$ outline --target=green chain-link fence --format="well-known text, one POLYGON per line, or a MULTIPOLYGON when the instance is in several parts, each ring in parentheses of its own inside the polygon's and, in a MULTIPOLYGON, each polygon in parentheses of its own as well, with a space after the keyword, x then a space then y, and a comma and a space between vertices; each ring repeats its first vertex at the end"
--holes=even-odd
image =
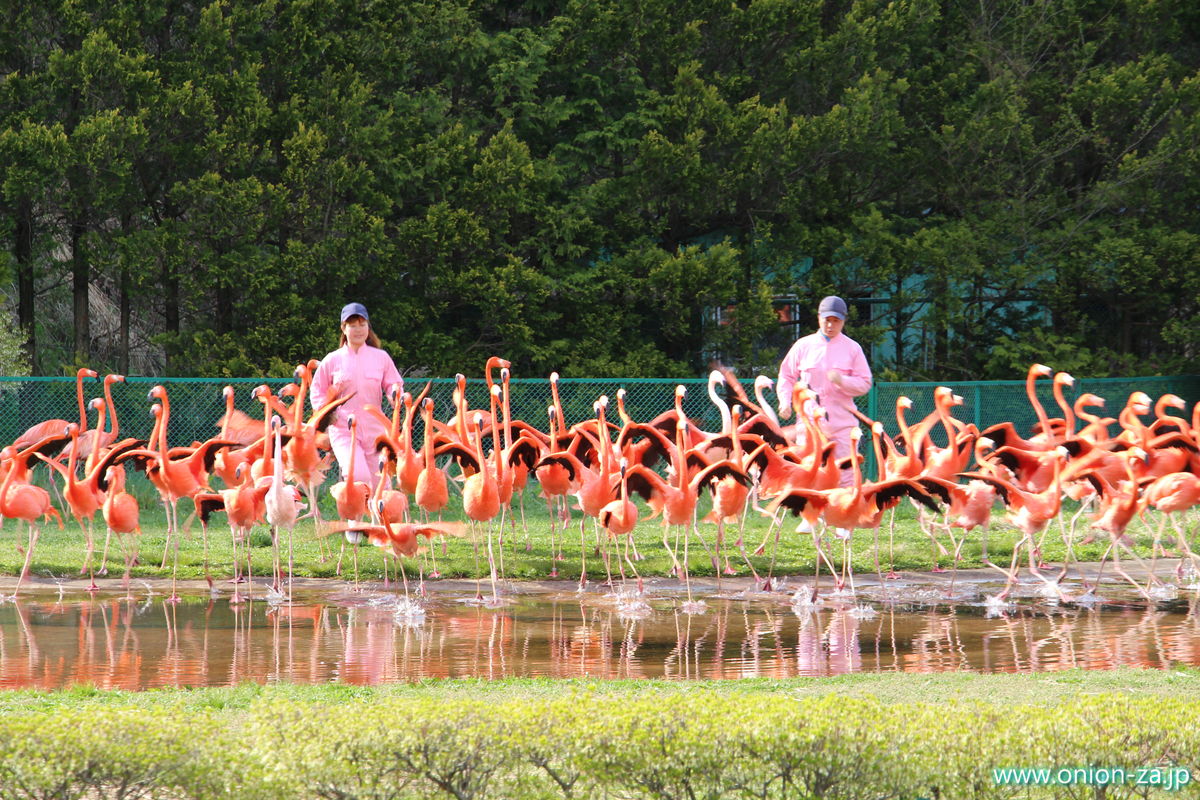
MULTIPOLYGON (((208 439, 218 433, 217 424, 226 409, 222 391, 227 384, 235 387, 235 407, 252 417, 261 418, 263 406, 250 397, 254 387, 264 382, 276 391, 289 382, 285 379, 263 380, 168 379, 132 378, 111 387, 122 436, 148 437, 152 421, 148 392, 156 383, 166 386, 172 407, 168 440, 173 445, 208 439)), ((878 383, 869 394, 859 399, 859 406, 868 416, 880 420, 890 434, 896 434, 895 401, 902 395, 914 401, 907 421, 918 421, 933 410, 933 391, 937 385, 947 385, 964 398, 964 404, 954 409, 955 417, 983 428, 996 422, 1012 421, 1018 430, 1026 433, 1037 419, 1026 396, 1024 380, 945 383, 878 383)), ((609 419, 617 418, 616 395, 624 387, 626 411, 637 421, 647 421, 673 407, 675 386, 685 385, 684 412, 705 430, 719 429, 719 413, 708 397, 704 379, 562 379, 558 382, 567 425, 594 416, 593 405, 601 394, 610 397, 609 419)), ((0 442, 11 442, 28 427, 46 419, 79 420, 74 378, 0 378, 0 442)), ((1156 399, 1167 392, 1183 397, 1190 407, 1200 397, 1200 376, 1080 379, 1064 393, 1069 403, 1085 391, 1107 399, 1105 414, 1115 417, 1131 392, 1142 391, 1156 399)), ((549 380, 524 378, 511 381, 512 415, 544 430, 551 397, 549 380)), ((430 379, 409 379, 405 388, 415 395, 428 383, 438 419, 452 417, 453 378, 430 379)), ((486 382, 479 376, 467 382, 467 397, 470 408, 488 408, 486 382)), ((1052 417, 1061 415, 1053 398, 1050 380, 1038 380, 1038 398, 1052 417)), ((101 394, 101 379, 84 381, 85 402, 101 394)), ((753 399, 753 380, 744 379, 743 386, 753 399)), ((414 435, 422 436, 418 417, 414 435)), ((774 393, 768 393, 767 402, 775 403, 774 393)), ((95 416, 91 413, 89 427, 94 427, 95 416)), ((870 447, 863 450, 870 459, 870 447)))

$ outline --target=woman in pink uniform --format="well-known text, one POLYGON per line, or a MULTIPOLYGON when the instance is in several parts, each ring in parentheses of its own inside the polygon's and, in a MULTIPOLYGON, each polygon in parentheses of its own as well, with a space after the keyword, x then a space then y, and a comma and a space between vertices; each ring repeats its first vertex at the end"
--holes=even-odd
MULTIPOLYGON (((823 422, 824 431, 835 444, 835 457, 842 460, 851 454, 850 430, 858 425, 858 420, 852 413, 854 398, 867 393, 872 386, 872 374, 861 346, 842 332, 847 314, 847 305, 840 297, 828 296, 821 301, 818 311, 818 331, 796 341, 781 363, 777 384, 780 417, 786 419, 791 416, 792 389, 799 378, 817 395, 820 406, 827 412, 823 422)), ((853 474, 847 469, 842 476, 842 485, 850 485, 853 474)))
POLYGON ((365 481, 373 490, 380 476, 375 441, 387 429, 372 415, 363 413, 363 408, 369 404, 382 409, 382 397, 386 392, 390 399, 397 399, 403 390, 403 381, 390 356, 380 348, 380 340, 370 327, 367 309, 361 303, 353 302, 344 306, 341 312, 341 347, 325 356, 314 376, 310 392, 310 400, 314 409, 333 399, 349 394, 354 395, 334 412, 334 419, 327 431, 343 477, 348 472, 351 457, 355 458, 355 479, 365 481), (357 442, 353 448, 347 419, 353 414, 356 418, 357 442))

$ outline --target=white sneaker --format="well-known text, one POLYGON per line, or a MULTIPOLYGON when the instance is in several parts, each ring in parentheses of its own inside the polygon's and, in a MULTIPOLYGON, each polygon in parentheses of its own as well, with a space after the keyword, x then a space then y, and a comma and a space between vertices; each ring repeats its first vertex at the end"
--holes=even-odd
POLYGON ((806 519, 802 519, 795 529, 797 533, 812 533, 814 529, 811 523, 806 519))

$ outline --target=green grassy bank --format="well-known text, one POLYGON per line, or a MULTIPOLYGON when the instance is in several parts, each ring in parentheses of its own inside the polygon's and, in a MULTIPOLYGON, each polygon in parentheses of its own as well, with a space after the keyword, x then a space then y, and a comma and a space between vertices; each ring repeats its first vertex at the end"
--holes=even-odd
POLYGON ((841 678, 722 682, 456 681, 374 688, 281 686, 115 693, 79 688, 54 693, 18 692, 0 695, 0 798, 67 797, 158 798, 405 798, 409 797, 838 798, 1196 797, 1194 785, 1172 786, 1200 762, 1200 701, 1194 700, 1198 671, 1121 671, 1024 675, 860 675, 841 678), (1054 785, 1014 787, 1009 767, 1087 768, 1054 785), (1119 768, 1130 772, 1127 782, 1114 783, 1108 772, 1119 768))

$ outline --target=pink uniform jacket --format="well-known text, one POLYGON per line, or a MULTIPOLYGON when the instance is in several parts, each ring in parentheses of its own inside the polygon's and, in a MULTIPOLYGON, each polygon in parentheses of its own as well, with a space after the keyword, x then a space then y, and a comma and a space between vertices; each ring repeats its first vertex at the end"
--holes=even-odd
POLYGON ((357 446, 355 450, 355 479, 363 481, 373 487, 377 481, 378 465, 375 461, 375 440, 387 429, 374 416, 363 413, 364 406, 371 405, 381 409, 383 394, 397 384, 403 392, 403 380, 387 352, 364 344, 356 354, 346 345, 330 353, 323 359, 314 376, 310 391, 310 400, 314 410, 333 398, 333 386, 344 381, 355 395, 334 412, 334 420, 327 431, 344 478, 348 467, 352 449, 347 420, 352 413, 357 417, 357 446))
POLYGON ((834 441, 845 439, 847 448, 849 443, 848 432, 859 423, 850 411, 854 406, 853 398, 868 393, 872 384, 872 374, 861 346, 843 333, 828 341, 820 331, 797 340, 781 363, 777 385, 778 396, 781 404, 790 403, 794 385, 799 378, 818 395, 820 406, 826 411, 825 429, 834 441), (842 388, 834 384, 826 376, 830 369, 837 369, 842 375, 842 388))

